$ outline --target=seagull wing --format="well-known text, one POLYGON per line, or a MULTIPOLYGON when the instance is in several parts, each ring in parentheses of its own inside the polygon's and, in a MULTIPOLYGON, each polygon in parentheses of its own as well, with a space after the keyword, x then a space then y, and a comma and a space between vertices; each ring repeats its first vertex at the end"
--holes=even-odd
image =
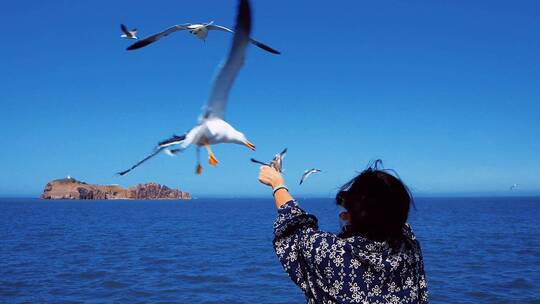
POLYGON ((205 27, 209 30, 216 30, 223 31, 231 33, 235 33, 232 30, 226 27, 212 24, 209 24, 205 27))
POLYGON ((158 143, 158 145, 154 148, 153 152, 144 158, 139 161, 131 167, 128 169, 117 173, 117 174, 122 176, 126 174, 151 158, 155 156, 168 147, 173 145, 183 143, 181 142, 185 140, 186 136, 185 134, 180 136, 176 135, 173 135, 172 137, 162 141, 158 143))
POLYGON ((311 174, 309 170, 306 170, 303 174, 299 183, 299 185, 302 185, 303 183, 307 178, 311 174))
POLYGON ((306 170, 302 176, 302 177, 299 184, 302 185, 303 182, 310 176, 315 173, 318 173, 322 171, 318 169, 309 169, 311 170, 306 170))
POLYGON ((280 154, 278 155, 281 160, 283 160, 287 152, 287 148, 285 148, 282 152, 278 153, 280 154))
MULTIPOLYGON (((251 43, 264 50, 274 54, 281 54, 280 52, 272 48, 267 45, 256 40, 251 38, 248 39, 251 43)), ((217 25, 213 25, 211 24, 206 27, 207 29, 212 30, 217 30, 231 33, 235 32, 226 27, 217 25)))
POLYGON ((256 46, 268 52, 275 54, 280 54, 282 53, 270 47, 269 46, 254 39, 250 38, 250 42, 256 46))
POLYGON ((123 24, 121 24, 121 30, 125 35, 129 36, 130 34, 128 28, 123 24))
POLYGON ((284 170, 282 168, 283 164, 283 160, 287 152, 287 148, 286 147, 283 151, 278 154, 276 154, 270 163, 271 165, 276 171, 281 172, 284 170))
POLYGON ((233 42, 227 59, 225 63, 221 68, 214 82, 211 94, 203 113, 202 118, 214 117, 223 118, 229 93, 238 73, 243 65, 245 59, 246 47, 249 41, 249 34, 251 30, 251 13, 248 0, 240 0, 236 20, 235 32, 233 38, 233 42))
POLYGON ((249 159, 251 160, 251 162, 267 166, 270 166, 270 164, 265 163, 261 161, 257 160, 253 158, 249 159))
POLYGON ((175 25, 163 31, 149 36, 142 39, 137 42, 136 42, 128 47, 127 50, 133 50, 141 48, 146 46, 157 41, 158 40, 174 32, 187 29, 188 24, 183 24, 185 25, 175 25))

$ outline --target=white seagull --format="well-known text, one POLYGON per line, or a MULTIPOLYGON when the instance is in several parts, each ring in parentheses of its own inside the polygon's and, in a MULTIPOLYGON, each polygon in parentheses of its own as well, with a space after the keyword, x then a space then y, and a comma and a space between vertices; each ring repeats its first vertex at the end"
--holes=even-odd
POLYGON ((286 148, 281 152, 277 154, 276 154, 270 163, 265 163, 261 161, 251 158, 251 161, 255 163, 272 167, 277 171, 281 173, 282 171, 282 165, 284 157, 287 152, 287 148, 286 148))
POLYGON ((123 24, 121 24, 121 30, 123 33, 121 36, 121 38, 130 39, 138 39, 137 35, 136 37, 137 31, 137 29, 128 30, 128 28, 123 24))
POLYGON ((246 49, 249 42, 249 35, 251 28, 251 13, 248 0, 240 0, 239 3, 235 31, 233 38, 233 42, 227 59, 215 79, 210 97, 201 116, 199 118, 198 124, 186 133, 180 136, 174 135, 170 138, 158 143, 153 152, 127 170, 117 173, 122 176, 126 174, 147 160, 164 150, 171 155, 175 155, 184 150, 191 145, 197 146, 197 162, 196 173, 201 175, 202 171, 199 156, 199 149, 202 145, 207 149, 209 165, 216 166, 218 162, 211 150, 210 145, 221 143, 233 143, 247 146, 250 150, 255 150, 255 146, 248 140, 244 134, 236 130, 228 123, 224 119, 224 113, 229 93, 233 83, 244 62, 246 49), (177 144, 179 148, 171 149, 168 148, 177 144))
POLYGON ((301 186, 305 180, 311 175, 315 173, 323 172, 321 170, 313 168, 305 171, 304 172, 299 183, 301 186))
POLYGON ((514 184, 510 186, 509 190, 512 191, 518 188, 519 185, 518 184, 514 184))
MULTIPOLYGON (((161 32, 148 36, 129 46, 126 50, 133 50, 141 48, 153 43, 162 38, 172 33, 183 30, 186 30, 198 38, 204 41, 208 35, 209 30, 215 30, 227 32, 234 34, 234 31, 226 27, 218 25, 213 24, 215 21, 210 21, 212 22, 201 24, 192 24, 190 23, 172 26, 161 32)), ((264 50, 274 54, 280 54, 280 52, 254 39, 247 37, 251 43, 264 50)))

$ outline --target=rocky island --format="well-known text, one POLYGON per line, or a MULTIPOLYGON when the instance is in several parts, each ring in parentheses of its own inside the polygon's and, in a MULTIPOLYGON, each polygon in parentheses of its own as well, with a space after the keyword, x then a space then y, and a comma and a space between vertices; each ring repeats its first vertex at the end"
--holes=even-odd
POLYGON ((135 199, 139 200, 150 199, 158 199, 183 200, 191 198, 189 193, 167 187, 167 186, 154 183, 141 184, 127 188, 124 188, 118 185, 101 185, 89 184, 75 179, 71 177, 61 179, 53 180, 47 183, 41 198, 44 199, 70 199, 93 200, 124 199, 135 199))

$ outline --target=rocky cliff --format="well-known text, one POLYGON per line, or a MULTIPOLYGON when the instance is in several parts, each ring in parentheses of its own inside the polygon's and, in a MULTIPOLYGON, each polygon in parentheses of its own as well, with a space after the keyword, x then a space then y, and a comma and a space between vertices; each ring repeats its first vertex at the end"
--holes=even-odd
POLYGON ((99 185, 89 184, 82 182, 70 177, 63 179, 59 179, 48 182, 41 197, 44 199, 88 199, 93 200, 122 199, 190 199, 190 194, 179 190, 168 188, 167 186, 154 183, 141 184, 127 188, 124 188, 118 185, 99 185))

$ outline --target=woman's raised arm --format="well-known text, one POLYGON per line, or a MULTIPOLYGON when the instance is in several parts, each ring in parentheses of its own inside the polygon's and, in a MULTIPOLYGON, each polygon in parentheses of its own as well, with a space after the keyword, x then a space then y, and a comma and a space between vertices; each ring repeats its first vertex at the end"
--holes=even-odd
POLYGON ((272 187, 276 208, 281 208, 285 204, 290 201, 294 200, 292 196, 289 193, 287 188, 286 188, 284 179, 282 175, 273 168, 269 166, 261 166, 259 174, 259 181, 264 184, 268 186, 272 187))

